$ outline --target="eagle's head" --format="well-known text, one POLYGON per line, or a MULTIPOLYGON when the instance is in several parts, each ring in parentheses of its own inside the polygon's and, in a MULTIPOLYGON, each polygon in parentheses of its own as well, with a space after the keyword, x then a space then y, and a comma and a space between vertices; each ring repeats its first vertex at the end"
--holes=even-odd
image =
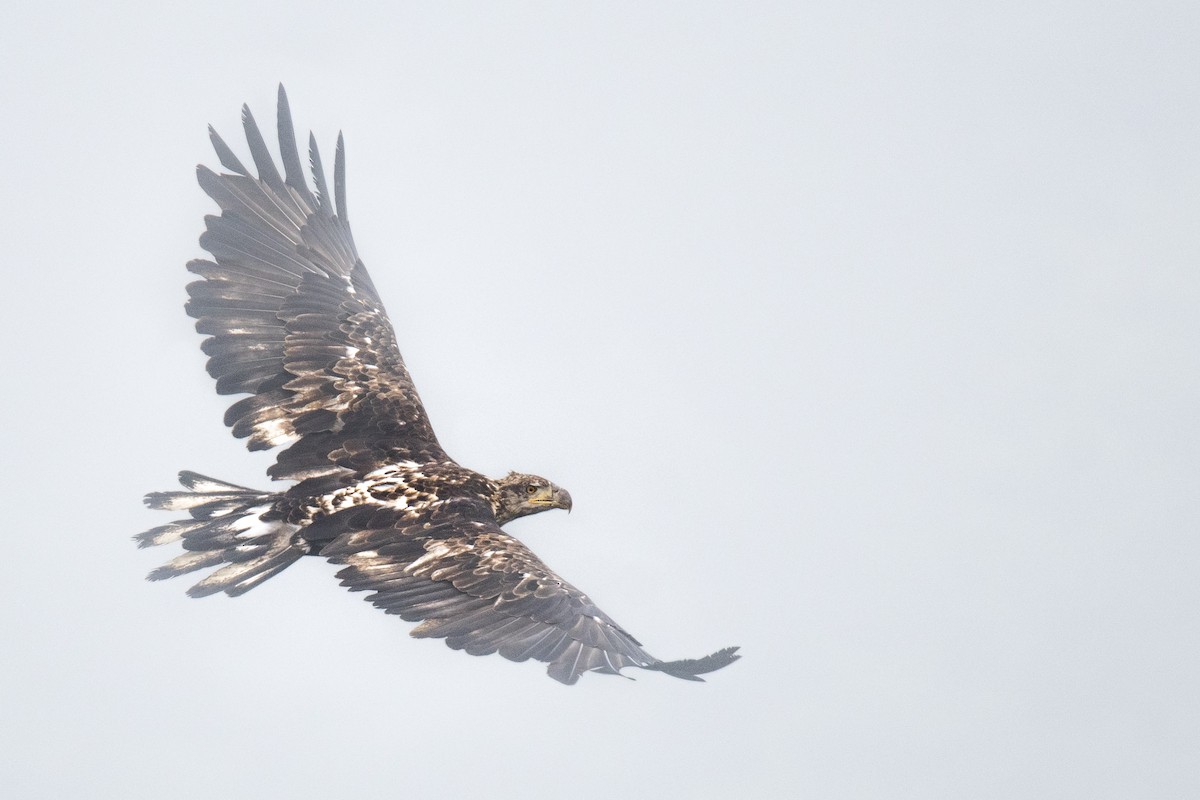
POLYGON ((497 510, 497 522, 502 525, 514 519, 554 508, 570 510, 572 506, 571 496, 568 492, 542 477, 526 474, 511 472, 497 483, 497 489, 493 504, 497 510))

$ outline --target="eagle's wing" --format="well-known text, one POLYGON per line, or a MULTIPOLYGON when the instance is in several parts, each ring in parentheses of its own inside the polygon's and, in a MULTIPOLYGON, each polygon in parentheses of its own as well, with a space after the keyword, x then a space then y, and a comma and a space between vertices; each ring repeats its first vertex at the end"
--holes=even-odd
POLYGON ((206 216, 207 229, 199 241, 214 259, 191 261, 189 269, 205 278, 189 285, 188 313, 197 319, 197 330, 210 336, 202 345, 219 394, 250 393, 229 408, 224 419, 252 450, 288 445, 268 472, 275 478, 296 479, 352 471, 361 474, 387 461, 445 459, 397 346, 391 324, 354 245, 346 212, 344 147, 339 134, 331 199, 314 137, 310 134, 309 157, 316 192, 307 185, 296 144, 287 98, 280 85, 278 113, 279 146, 284 170, 282 177, 248 108, 243 107, 243 124, 258 176, 254 178, 212 128, 209 134, 221 164, 231 173, 218 174, 198 166, 199 184, 220 206, 221 216, 206 216))
POLYGON ((697 676, 723 667, 740 658, 732 646, 702 658, 664 662, 644 652, 639 642, 597 607, 586 595, 562 579, 518 540, 506 534, 465 499, 435 510, 415 525, 402 511, 362 506, 337 513, 321 522, 325 535, 337 537, 320 551, 334 563, 347 565, 337 575, 353 591, 372 591, 366 599, 381 609, 409 621, 423 621, 411 632, 414 637, 444 637, 449 646, 478 656, 496 653, 516 662, 531 658, 548 663, 548 675, 570 685, 587 671, 617 675, 626 666, 658 671, 689 680, 703 680, 697 676))

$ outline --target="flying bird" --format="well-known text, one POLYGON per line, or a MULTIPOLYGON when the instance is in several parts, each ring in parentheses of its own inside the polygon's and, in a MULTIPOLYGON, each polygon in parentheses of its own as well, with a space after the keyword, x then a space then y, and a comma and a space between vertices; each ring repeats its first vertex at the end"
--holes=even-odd
POLYGON ((304 556, 319 556, 341 566, 340 582, 388 613, 418 624, 411 635, 443 638, 450 647, 476 655, 497 653, 512 661, 546 661, 549 676, 571 685, 585 672, 616 674, 631 666, 693 681, 740 658, 733 646, 699 659, 663 661, 648 654, 637 640, 503 528, 511 520, 553 509, 571 509, 571 494, 543 477, 514 472, 496 480, 457 464, 440 446, 399 350, 393 328, 354 244, 347 215, 344 145, 339 133, 331 194, 314 137, 309 133, 310 187, 302 167, 286 94, 279 86, 277 119, 281 174, 248 107, 243 106, 242 122, 257 176, 252 174, 211 126, 208 133, 224 173, 198 166, 199 185, 220 207, 220 216, 209 215, 199 244, 212 256, 186 265, 202 279, 189 284, 186 309, 205 338, 202 345, 218 394, 246 394, 227 409, 224 423, 253 450, 282 448, 267 475, 295 483, 282 492, 259 491, 185 471, 178 476, 185 490, 151 493, 144 498, 151 508, 187 512, 188 516, 134 537, 141 547, 181 542, 184 552, 147 576, 154 581, 211 568, 188 592, 191 596, 242 595, 304 556))

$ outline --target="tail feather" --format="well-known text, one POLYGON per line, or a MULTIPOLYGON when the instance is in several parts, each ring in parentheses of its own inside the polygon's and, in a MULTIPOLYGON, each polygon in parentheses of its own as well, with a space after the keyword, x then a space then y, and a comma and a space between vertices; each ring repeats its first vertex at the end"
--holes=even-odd
POLYGON ((145 497, 148 507, 167 510, 187 510, 192 517, 153 528, 134 537, 140 548, 180 541, 185 552, 149 574, 148 580, 162 580, 205 568, 219 567, 189 590, 189 595, 197 597, 223 592, 231 596, 240 595, 287 567, 307 552, 306 546, 293 540, 297 527, 280 520, 263 520, 262 516, 273 507, 277 495, 217 480, 188 471, 180 472, 180 482, 188 491, 154 492, 145 497))
POLYGON ((288 546, 274 548, 256 558, 241 563, 234 561, 215 571, 188 590, 189 597, 202 597, 224 591, 233 596, 243 593, 259 583, 292 563, 304 553, 288 546))
POLYGON ((179 473, 178 478, 181 484, 186 488, 195 492, 206 493, 212 493, 237 492, 253 494, 263 494, 255 489, 214 479, 188 470, 184 470, 179 473))
POLYGON ((166 564, 151 571, 147 576, 147 580, 156 581, 166 579, 222 563, 223 555, 219 550, 210 552, 188 552, 176 557, 166 564))
POLYGON ((133 537, 138 544, 139 548, 143 548, 165 544, 181 540, 186 532, 193 531, 203 526, 205 521, 188 520, 175 522, 153 528, 133 537))

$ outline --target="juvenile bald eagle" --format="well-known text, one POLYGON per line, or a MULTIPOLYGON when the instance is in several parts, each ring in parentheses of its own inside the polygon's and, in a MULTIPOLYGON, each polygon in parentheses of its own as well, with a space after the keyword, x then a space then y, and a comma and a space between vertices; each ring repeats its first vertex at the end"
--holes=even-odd
POLYGON ((440 447, 396 343, 394 332, 351 236, 346 207, 344 147, 339 134, 330 194, 314 137, 308 137, 312 188, 302 169, 286 95, 279 86, 278 137, 283 169, 280 173, 247 106, 242 121, 258 177, 253 176, 212 128, 209 135, 225 174, 198 167, 199 185, 220 206, 221 216, 208 216, 200 244, 213 258, 187 264, 202 280, 189 284, 186 309, 201 334, 209 372, 219 394, 248 394, 229 408, 224 421, 253 450, 283 447, 268 475, 297 482, 283 492, 263 492, 183 471, 179 478, 186 490, 148 494, 146 501, 151 508, 188 512, 190 516, 136 536, 141 547, 181 541, 185 552, 147 576, 153 581, 208 568, 216 568, 189 590, 191 596, 241 595, 308 554, 342 565, 341 583, 385 611, 419 623, 411 635, 444 638, 449 646, 478 656, 497 652, 513 661, 542 660, 553 678, 571 685, 586 671, 613 674, 632 666, 690 680, 736 661, 735 646, 696 660, 661 661, 645 652, 639 642, 502 528, 510 520, 551 509, 571 509, 571 495, 542 477, 514 472, 497 481, 459 465, 440 447))

